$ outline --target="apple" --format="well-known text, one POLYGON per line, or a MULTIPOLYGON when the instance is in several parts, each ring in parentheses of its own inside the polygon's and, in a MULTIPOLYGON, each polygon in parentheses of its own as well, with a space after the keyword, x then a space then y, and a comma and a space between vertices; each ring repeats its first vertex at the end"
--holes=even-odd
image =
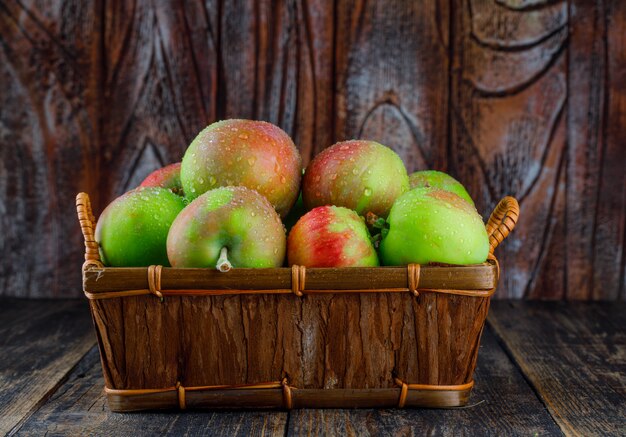
POLYGON ((383 231, 379 251, 383 265, 406 265, 410 263, 425 264, 433 262, 458 265, 479 264, 486 260, 489 250, 489 242, 487 233, 481 217, 473 206, 456 194, 436 188, 416 188, 397 198, 387 219, 388 230, 383 231))
POLYGON ((108 266, 121 267, 134 267, 154 265, 160 265, 169 266, 166 248, 166 242, 169 229, 176 216, 185 208, 185 200, 168 189, 157 187, 140 187, 117 198, 107 206, 100 216, 95 231, 96 240, 100 246, 100 253, 103 263, 108 266))
POLYGON ((301 265, 309 267, 343 267, 378 266, 379 264, 376 252, 371 242, 369 233, 362 218, 355 212, 344 207, 328 206, 321 206, 313 209, 304 215, 291 230, 289 234, 287 248, 289 265, 301 265))
POLYGON ((228 271, 231 266, 253 268, 281 267, 283 263, 286 249, 286 238, 285 231, 279 216, 267 199, 255 191, 244 187, 219 187, 203 194, 190 203, 178 216, 172 225, 167 240, 167 254, 173 267, 215 267, 222 271, 228 271))
POLYGON ((225 186, 244 186, 257 191, 268 199, 282 217, 286 215, 298 197, 301 178, 301 158, 291 138, 280 128, 268 122, 236 119, 215 122, 198 134, 188 148, 182 160, 181 179, 185 194, 191 201, 210 189, 225 186))
POLYGON ((455 193, 456 194, 467 201, 472 205, 475 204, 463 185, 456 179, 446 173, 434 170, 416 171, 409 176, 410 189, 428 187, 437 188, 455 193))
POLYGON ((159 187, 169 189, 176 194, 183 195, 183 191, 180 176, 181 162, 177 163, 171 164, 156 170, 148 175, 139 186, 142 187, 159 187))
POLYGON ((338 143, 324 150, 314 158, 307 168, 303 181, 303 198, 305 206, 309 210, 319 206, 330 205, 340 206, 355 210, 360 216, 370 212, 386 218, 396 198, 409 189, 408 175, 401 159, 393 150, 374 141, 358 140, 351 140, 338 143))

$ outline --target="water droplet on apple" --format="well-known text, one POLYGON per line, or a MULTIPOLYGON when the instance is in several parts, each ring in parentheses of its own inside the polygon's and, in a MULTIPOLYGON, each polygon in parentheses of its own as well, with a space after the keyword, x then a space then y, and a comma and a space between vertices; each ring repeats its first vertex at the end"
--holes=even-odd
POLYGON ((248 139, 248 135, 244 134, 240 134, 238 137, 241 139, 248 139))
POLYGON ((209 178, 209 182, 211 186, 215 185, 216 181, 216 178, 212 176, 209 178))
POLYGON ((203 178, 199 178, 198 181, 200 184, 204 184, 204 180, 203 178))
POLYGON ((337 174, 335 173, 331 175, 331 180, 336 180, 337 176, 337 174))
POLYGON ((247 161, 250 166, 253 166, 254 165, 256 161, 256 157, 252 156, 248 158, 247 161))
POLYGON ((354 175, 358 175, 359 171, 358 173, 358 169, 354 168, 352 171, 352 172, 354 175))
POLYGON ((365 188, 364 191, 364 195, 367 196, 371 196, 372 194, 372 190, 369 188, 365 188))

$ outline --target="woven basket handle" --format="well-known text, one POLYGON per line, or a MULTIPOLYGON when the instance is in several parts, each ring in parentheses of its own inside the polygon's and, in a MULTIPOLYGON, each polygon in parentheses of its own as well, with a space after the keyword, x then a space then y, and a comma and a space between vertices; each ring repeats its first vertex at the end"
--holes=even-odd
POLYGON ((519 215, 519 205, 516 199, 506 195, 498 204, 492 213, 487 223, 486 228, 489 237, 490 249, 490 254, 492 254, 497 247, 513 230, 517 222, 519 215))
POLYGON ((95 239, 95 233, 96 221, 92 211, 91 204, 89 197, 86 193, 82 192, 76 195, 76 208, 79 221, 85 244, 85 261, 83 265, 83 271, 90 267, 103 268, 99 253, 99 247, 97 242, 95 239))

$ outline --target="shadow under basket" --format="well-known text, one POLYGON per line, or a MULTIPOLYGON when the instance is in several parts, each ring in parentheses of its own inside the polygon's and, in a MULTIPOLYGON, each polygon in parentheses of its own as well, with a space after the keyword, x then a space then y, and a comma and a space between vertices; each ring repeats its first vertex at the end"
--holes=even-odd
POLYGON ((235 268, 225 273, 212 269, 182 269, 153 266, 145 268, 103 268, 94 236, 95 221, 87 193, 77 195, 77 211, 85 241, 86 253, 83 268, 83 289, 89 301, 99 346, 109 409, 119 412, 160 409, 235 408, 324 408, 453 407, 466 405, 471 391, 479 344, 491 298, 499 279, 499 265, 492 252, 514 227, 520 211, 516 199, 505 197, 494 210, 486 226, 491 246, 487 262, 469 266, 411 265, 404 267, 346 268, 288 268, 254 269, 235 268))

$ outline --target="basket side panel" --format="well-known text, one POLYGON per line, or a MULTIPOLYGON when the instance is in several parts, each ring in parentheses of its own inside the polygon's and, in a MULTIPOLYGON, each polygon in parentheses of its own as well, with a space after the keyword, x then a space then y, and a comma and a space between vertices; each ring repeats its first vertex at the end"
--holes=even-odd
POLYGON ((178 381, 187 386, 224 385, 278 381, 287 376, 291 385, 301 388, 392 388, 394 375, 409 383, 453 385, 466 383, 472 378, 480 336, 488 310, 489 299, 423 292, 417 299, 408 293, 313 294, 301 298, 291 295, 169 296, 162 304, 154 295, 92 301, 92 309, 103 356, 103 365, 107 385, 112 388, 161 388, 172 386, 178 381))

